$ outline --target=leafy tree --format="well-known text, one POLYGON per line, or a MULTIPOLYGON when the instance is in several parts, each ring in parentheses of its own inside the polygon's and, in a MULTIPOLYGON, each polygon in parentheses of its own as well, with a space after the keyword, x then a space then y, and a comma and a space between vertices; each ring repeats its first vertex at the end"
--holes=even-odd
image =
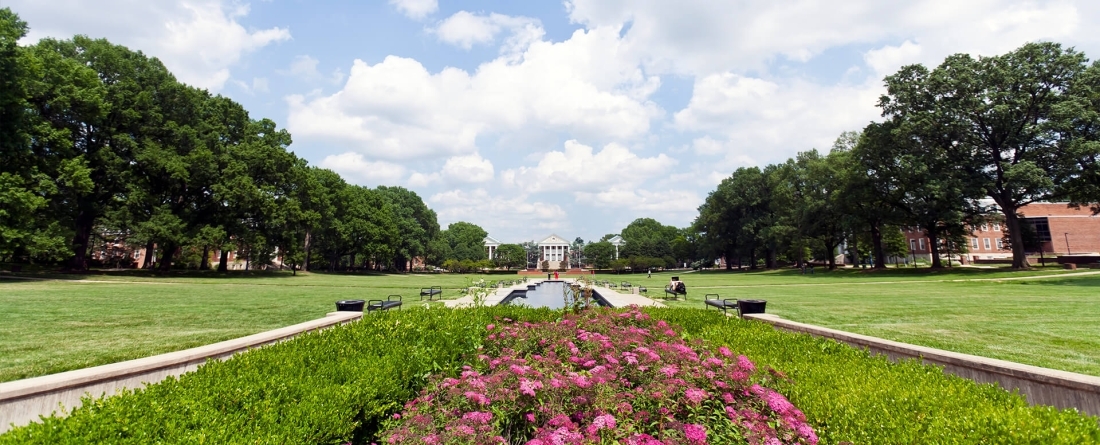
MULTIPOLYGON (((880 102, 886 116, 908 116, 917 126, 917 133, 929 137, 944 134, 954 136, 950 143, 941 144, 945 155, 951 159, 952 167, 964 170, 971 185, 984 191, 999 206, 1009 230, 1015 237, 1013 244, 1013 268, 1028 268, 1018 210, 1029 203, 1051 198, 1054 191, 1053 179, 1065 165, 1059 159, 1062 129, 1067 127, 1066 117, 1060 110, 1075 103, 1070 90, 1075 78, 1085 72, 1087 60, 1083 54, 1054 43, 1029 43, 1002 56, 973 58, 965 54, 952 55, 926 76, 910 79, 915 83, 905 86, 897 85, 898 78, 887 80, 889 94, 880 102)), ((902 71, 915 71, 911 66, 902 71)))
POLYGON ((651 218, 639 218, 630 223, 622 232, 622 236, 625 242, 620 251, 620 256, 625 257, 639 256, 660 257, 671 255, 671 241, 679 235, 679 230, 671 226, 666 226, 651 218))
POLYGON ((507 269, 525 267, 527 263, 527 258, 525 249, 520 244, 503 244, 495 249, 497 263, 507 269))
POLYGON ((466 259, 474 261, 486 258, 484 246, 484 239, 488 234, 481 227, 471 223, 461 221, 450 224, 447 229, 441 232, 441 236, 446 243, 448 248, 449 254, 448 258, 461 260, 466 259))
POLYGON ((606 269, 610 267, 615 255, 615 247, 610 242, 604 241, 589 243, 585 248, 585 252, 586 256, 592 265, 597 269, 606 269))
POLYGON ((376 189, 388 200, 394 210, 399 232, 393 263, 396 270, 406 270, 408 262, 414 258, 423 256, 427 253, 430 241, 439 233, 439 225, 434 211, 430 209, 416 193, 401 187, 391 187, 381 186, 376 189))

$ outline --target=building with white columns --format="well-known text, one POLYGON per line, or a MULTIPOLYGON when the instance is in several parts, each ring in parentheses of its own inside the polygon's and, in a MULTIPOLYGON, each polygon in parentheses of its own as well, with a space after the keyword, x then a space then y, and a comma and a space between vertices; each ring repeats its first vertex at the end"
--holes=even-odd
POLYGON ((495 251, 502 243, 495 239, 490 236, 486 236, 484 239, 484 244, 487 251, 488 259, 493 259, 495 256, 495 251))
POLYGON ((539 250, 540 254, 538 267, 542 268, 542 262, 547 260, 550 269, 558 269, 563 261, 567 258, 569 253, 570 243, 556 234, 553 234, 538 243, 539 250))

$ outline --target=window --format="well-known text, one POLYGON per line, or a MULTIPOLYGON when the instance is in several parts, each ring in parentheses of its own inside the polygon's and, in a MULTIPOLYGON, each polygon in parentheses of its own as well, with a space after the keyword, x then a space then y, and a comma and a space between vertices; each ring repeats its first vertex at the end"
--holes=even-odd
POLYGON ((993 230, 996 231, 1000 231, 1001 229, 1001 225, 998 223, 994 223, 993 226, 993 230))
POLYGON ((998 238, 996 241, 997 249, 1000 250, 1004 250, 1004 248, 1003 239, 998 238))
POLYGON ((988 230, 988 224, 982 224, 981 227, 981 231, 983 231, 983 232, 988 230))
POLYGON ((984 248, 985 250, 989 250, 991 249, 990 238, 984 238, 983 240, 984 248))
POLYGON ((975 238, 972 238, 972 242, 971 244, 973 249, 978 249, 979 247, 979 240, 977 237, 973 237, 975 238))
POLYGON ((920 239, 919 240, 919 246, 921 251, 925 250, 925 243, 923 238, 922 238, 920 239))
POLYGON ((909 242, 911 251, 915 251, 916 249, 916 240, 912 239, 910 239, 909 242))

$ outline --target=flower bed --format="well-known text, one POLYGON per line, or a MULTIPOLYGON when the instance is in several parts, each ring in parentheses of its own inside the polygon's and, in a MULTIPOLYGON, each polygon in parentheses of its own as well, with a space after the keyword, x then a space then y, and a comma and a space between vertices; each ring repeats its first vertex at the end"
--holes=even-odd
POLYGON ((384 436, 390 444, 452 444, 523 443, 534 445, 596 443, 600 442, 644 445, 725 443, 776 444, 817 444, 817 438, 802 413, 782 395, 760 384, 770 379, 745 356, 735 356, 724 346, 712 352, 699 341, 689 344, 664 321, 655 321, 641 311, 614 312, 607 310, 591 310, 579 315, 572 315, 559 322, 489 324, 486 345, 473 366, 467 366, 458 378, 438 377, 394 419, 384 436))

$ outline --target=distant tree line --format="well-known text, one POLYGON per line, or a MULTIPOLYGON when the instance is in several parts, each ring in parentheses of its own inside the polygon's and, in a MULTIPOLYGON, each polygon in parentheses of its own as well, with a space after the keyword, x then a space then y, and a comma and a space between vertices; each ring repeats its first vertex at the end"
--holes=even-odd
POLYGON ((964 247, 973 227, 992 215, 1004 222, 1015 268, 1027 268, 1028 231, 1033 230, 1021 220, 1020 209, 1032 202, 1061 200, 1100 211, 1100 63, 1089 64, 1084 54, 1055 43, 1030 43, 1002 56, 974 58, 965 54, 952 55, 934 69, 912 64, 885 78, 887 93, 878 100, 884 121, 870 123, 860 132, 843 133, 827 155, 814 150, 803 152, 781 164, 738 169, 707 197, 693 226, 703 239, 707 256, 775 268, 778 261, 802 262, 815 258, 833 262, 838 246, 846 245, 854 258, 884 258, 907 251, 898 227, 917 226, 930 238, 933 267, 941 267, 941 245, 964 247))
POLYGON ((292 136, 269 119, 253 119, 236 101, 179 83, 159 60, 102 39, 77 36, 67 40, 46 39, 25 48, 16 43, 27 33, 27 25, 7 7, 0 10, 0 260, 62 262, 71 270, 86 270, 93 243, 156 248, 158 268, 186 265, 207 269, 210 252, 221 251, 219 270, 226 270, 229 251, 235 251, 254 264, 268 264, 277 252, 285 264, 309 269, 311 263, 329 269, 356 267, 404 269, 411 259, 426 257, 441 234, 436 216, 414 192, 398 187, 369 188, 348 184, 332 171, 311 166, 288 150, 292 136))

